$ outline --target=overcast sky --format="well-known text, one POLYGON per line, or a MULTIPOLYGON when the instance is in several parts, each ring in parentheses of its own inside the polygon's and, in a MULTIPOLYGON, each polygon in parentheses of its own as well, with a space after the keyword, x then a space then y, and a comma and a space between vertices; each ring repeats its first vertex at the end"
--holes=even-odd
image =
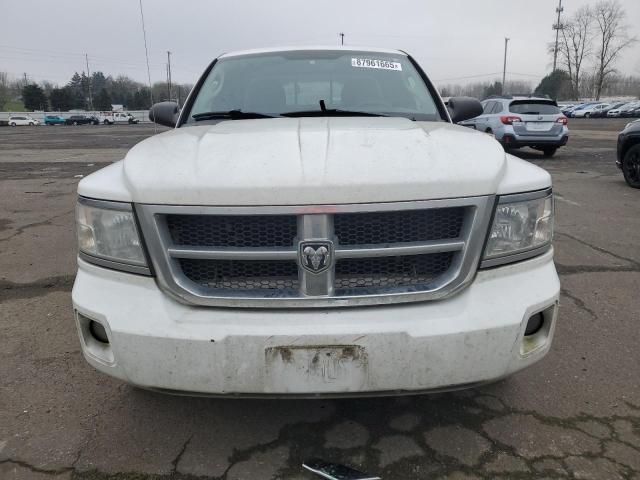
MULTIPOLYGON (((319 1, 289 0, 235 0, 231 1, 197 0, 143 0, 152 81, 165 80, 166 50, 172 51, 173 81, 191 84, 211 60, 223 52, 256 47, 286 45, 335 45, 339 42, 338 32, 345 32, 345 44, 379 46, 404 49, 413 55, 436 83, 463 83, 479 80, 491 80, 501 77, 505 36, 510 38, 507 70, 509 79, 537 81, 551 68, 551 60, 546 52, 547 45, 554 37, 552 29, 558 0, 387 0, 327 0, 319 1)), ((47 79, 60 84, 66 83, 74 71, 85 70, 84 52, 88 54, 90 71, 100 70, 108 74, 124 74, 146 83, 145 56, 138 0, 0 0, 0 69, 16 77, 26 72, 29 78, 39 81, 47 79)), ((627 52, 617 65, 622 73, 640 75, 640 42, 627 52)), ((640 35, 640 0, 620 0, 626 10, 631 35, 640 35)), ((566 16, 585 4, 593 4, 596 0, 564 0, 566 16)))

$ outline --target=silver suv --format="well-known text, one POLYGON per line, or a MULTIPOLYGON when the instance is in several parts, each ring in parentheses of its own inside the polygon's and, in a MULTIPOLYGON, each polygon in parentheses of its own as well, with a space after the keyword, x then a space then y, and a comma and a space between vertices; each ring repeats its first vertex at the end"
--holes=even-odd
POLYGON ((545 157, 552 157, 559 147, 566 145, 569 137, 568 123, 567 119, 562 113, 555 102, 551 99, 521 96, 501 96, 487 98, 482 102, 483 112, 480 116, 460 123, 487 133, 493 134, 506 150, 524 147, 529 147, 542 151, 545 157))

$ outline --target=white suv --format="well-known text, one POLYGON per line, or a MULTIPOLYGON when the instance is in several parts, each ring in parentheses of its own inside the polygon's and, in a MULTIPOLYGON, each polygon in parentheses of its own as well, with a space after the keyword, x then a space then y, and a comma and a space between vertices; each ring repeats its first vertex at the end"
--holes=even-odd
POLYGON ((372 395, 422 392, 475 386, 507 376, 541 359, 550 348, 556 322, 560 287, 553 261, 552 239, 553 209, 550 174, 510 155, 490 136, 453 124, 481 113, 476 99, 451 98, 447 109, 417 62, 402 51, 343 47, 309 47, 228 53, 213 61, 196 84, 181 112, 173 102, 153 106, 151 119, 177 128, 140 142, 121 160, 83 179, 78 186, 77 222, 79 247, 78 270, 72 298, 84 358, 96 369, 141 387, 162 391, 234 396, 372 395))

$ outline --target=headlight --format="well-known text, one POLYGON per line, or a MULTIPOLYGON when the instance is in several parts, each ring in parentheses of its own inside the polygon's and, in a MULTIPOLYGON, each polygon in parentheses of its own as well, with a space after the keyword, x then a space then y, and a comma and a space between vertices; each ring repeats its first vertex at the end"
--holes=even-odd
POLYGON ((90 262, 109 267, 137 273, 149 273, 146 260, 131 205, 127 203, 111 202, 79 198, 76 209, 76 217, 78 244, 81 257, 90 262))
POLYGON ((553 234, 553 197, 549 191, 527 194, 509 195, 500 197, 496 210, 493 223, 484 253, 482 267, 489 267, 520 260, 541 254, 550 247, 553 234))

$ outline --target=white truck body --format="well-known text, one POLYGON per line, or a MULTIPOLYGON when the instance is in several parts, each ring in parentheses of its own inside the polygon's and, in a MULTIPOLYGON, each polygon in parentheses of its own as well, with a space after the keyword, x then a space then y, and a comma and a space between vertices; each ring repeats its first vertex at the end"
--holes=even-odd
POLYGON ((122 124, 139 123, 130 113, 126 112, 101 112, 98 118, 99 118, 100 123, 112 125, 113 124, 122 124))
MULTIPOLYGON (((258 118, 180 127, 148 139, 132 148, 124 159, 87 177, 79 183, 80 208, 103 208, 128 212, 135 217, 146 259, 127 264, 81 250, 72 298, 84 356, 96 369, 141 387, 167 392, 249 396, 384 395, 462 388, 494 381, 535 363, 549 351, 555 328, 560 287, 550 244, 504 257, 487 257, 485 243, 495 224, 496 210, 550 196, 551 180, 547 172, 506 153, 492 137, 445 121, 414 121, 408 118, 363 116, 296 118, 258 118), (215 288, 195 281, 186 270, 190 261, 200 273, 213 264, 222 269, 227 262, 262 262, 266 272, 272 262, 290 262, 294 273, 278 271, 278 278, 224 277, 215 288), (416 241, 412 215, 448 215, 456 209, 465 210, 458 231, 442 238, 416 241), (393 271, 397 264, 449 253, 451 261, 432 279, 420 281, 380 270, 359 272, 378 262, 393 271), (241 239, 289 238, 279 230, 290 219, 291 245, 247 247, 241 239), (384 243, 357 245, 347 243, 347 229, 354 238, 384 238, 384 243), (212 221, 225 223, 199 223, 195 230, 179 230, 192 221, 212 221), (536 331, 530 330, 532 318, 542 321, 536 331), (349 262, 359 265, 352 272, 343 272, 349 262), (256 285, 267 290, 246 290, 246 284, 256 285), (96 325, 105 332, 96 336, 96 325)), ((379 50, 386 55, 407 55, 400 52, 379 50)), ((414 227, 440 230, 435 224, 414 227)), ((453 225, 449 216, 438 221, 453 225)))

